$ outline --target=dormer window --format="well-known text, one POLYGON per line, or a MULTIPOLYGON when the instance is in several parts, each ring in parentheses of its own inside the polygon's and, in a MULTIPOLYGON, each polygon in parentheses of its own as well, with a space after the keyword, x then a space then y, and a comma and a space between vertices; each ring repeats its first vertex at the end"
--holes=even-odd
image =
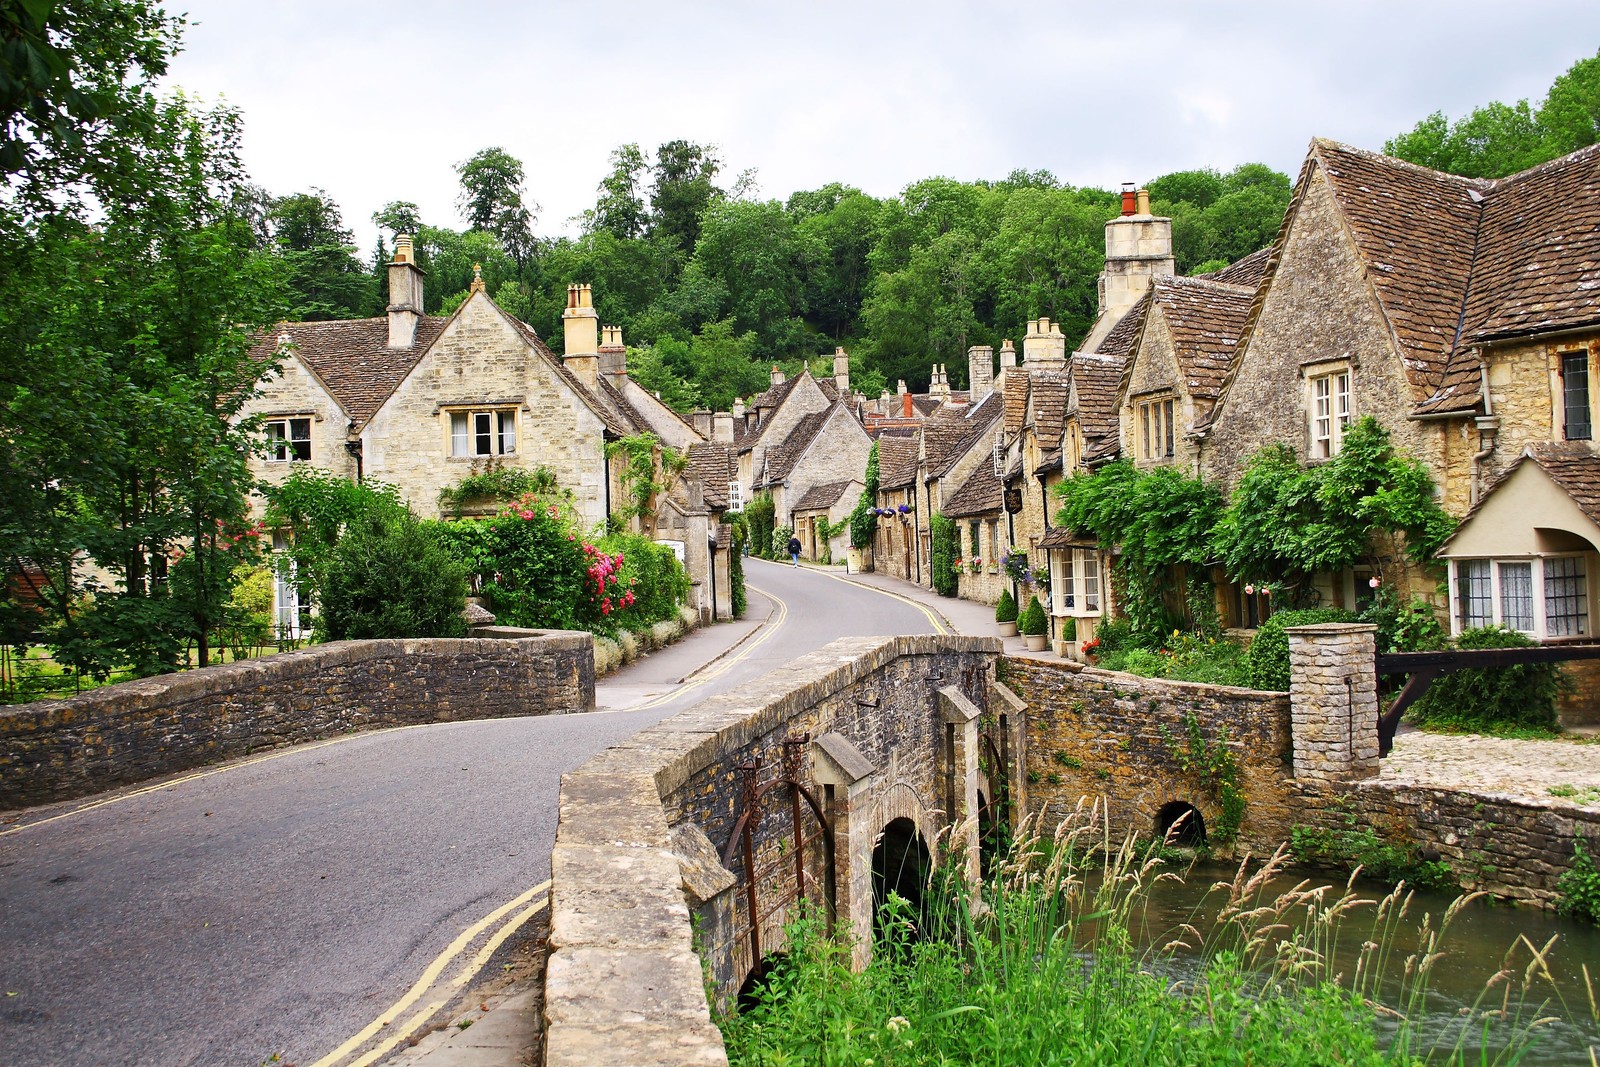
POLYGON ((1351 377, 1348 367, 1309 377, 1310 456, 1314 459, 1327 459, 1337 454, 1342 446, 1342 439, 1352 420, 1351 377))
POLYGON ((1135 421, 1139 459, 1149 462, 1158 462, 1175 456, 1175 400, 1169 396, 1149 398, 1137 401, 1135 407, 1135 421))
POLYGON ((516 409, 508 409, 450 412, 450 455, 454 458, 471 458, 510 454, 516 452, 516 409))

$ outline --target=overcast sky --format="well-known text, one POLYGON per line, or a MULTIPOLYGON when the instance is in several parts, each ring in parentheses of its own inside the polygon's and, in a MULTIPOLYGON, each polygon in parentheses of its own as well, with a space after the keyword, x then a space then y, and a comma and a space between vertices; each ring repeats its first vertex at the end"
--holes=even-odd
POLYGON ((368 217, 388 200, 414 200, 428 222, 457 227, 455 165, 483 147, 501 145, 525 164, 541 235, 571 230, 567 220, 591 206, 612 148, 681 138, 720 146, 728 185, 741 170, 756 167, 761 196, 775 198, 837 180, 885 196, 922 177, 999 178, 1016 168, 1047 169, 1069 184, 1110 187, 1183 169, 1260 161, 1293 176, 1313 135, 1374 149, 1437 109, 1455 117, 1488 100, 1540 99, 1557 74, 1600 49, 1600 3, 1588 0, 1410 3, 1401 0, 1145 3, 764 2, 698 3, 693 0, 439 3, 332 0, 191 0, 171 5, 191 21, 170 81, 208 100, 225 98, 244 112, 246 161, 255 180, 276 194, 322 187, 338 202, 366 252, 376 235, 368 217))

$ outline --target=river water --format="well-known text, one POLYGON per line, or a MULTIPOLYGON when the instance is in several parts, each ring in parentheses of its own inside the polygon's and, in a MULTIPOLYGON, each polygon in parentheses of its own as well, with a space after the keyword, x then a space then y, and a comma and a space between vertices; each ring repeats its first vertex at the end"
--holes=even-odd
MULTIPOLYGON (((1501 1007, 1509 987, 1511 1012, 1521 1016, 1521 1028, 1541 1017, 1556 1020, 1536 1026, 1537 1042, 1520 1062, 1541 1067, 1589 1066, 1600 1059, 1600 1019, 1594 1015, 1581 967, 1586 963, 1596 996, 1600 994, 1600 928, 1546 911, 1479 900, 1468 904, 1455 915, 1441 945, 1444 954, 1432 968, 1421 1019, 1412 1011, 1412 1026, 1421 1036, 1412 1046, 1417 1053, 1432 1048, 1504 1049, 1513 1030, 1491 1018, 1488 1033, 1483 1033, 1484 1009, 1501 1007), (1546 966, 1538 968, 1523 1000, 1524 976, 1537 948, 1546 966), (1515 973, 1486 991, 1486 985, 1504 967, 1515 973)), ((1228 896, 1210 887, 1235 879, 1237 867, 1201 863, 1188 871, 1181 882, 1167 879, 1151 887, 1147 904, 1135 918, 1135 938, 1146 946, 1167 945, 1185 922, 1207 935, 1228 896)), ((1417 947, 1419 925, 1430 914, 1435 930, 1454 897, 1419 892, 1412 897, 1404 920, 1396 925, 1381 999, 1390 1006, 1399 1005, 1405 960, 1417 947)), ((1370 935, 1375 907, 1354 910, 1346 921, 1337 970, 1349 975, 1362 941, 1370 935)), ((1269 899, 1307 878, 1315 885, 1333 885, 1330 902, 1344 889, 1344 877, 1323 872, 1298 872, 1269 881, 1257 899, 1269 899)), ((1376 900, 1388 893, 1383 885, 1356 883, 1360 896, 1376 900)), ((1171 964, 1179 977, 1194 957, 1180 951, 1171 964)), ((1380 1015, 1379 1029, 1392 1035, 1400 1023, 1380 1015)))

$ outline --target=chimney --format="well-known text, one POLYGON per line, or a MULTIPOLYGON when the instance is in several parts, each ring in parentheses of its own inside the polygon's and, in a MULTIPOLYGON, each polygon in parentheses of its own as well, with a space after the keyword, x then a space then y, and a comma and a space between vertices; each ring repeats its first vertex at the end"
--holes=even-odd
POLYGON ((1137 204, 1134 183, 1127 182, 1122 184, 1121 191, 1121 216, 1128 217, 1137 213, 1137 204))
POLYGON ((1002 371, 1017 367, 1017 355, 1011 339, 1004 339, 1000 355, 1000 367, 1002 371))
POLYGON ((598 340, 598 316, 592 305, 592 293, 589 284, 570 284, 568 288, 568 304, 563 314, 564 352, 563 362, 581 381, 592 387, 598 385, 599 369, 598 340))
MULTIPOLYGON (((598 351, 599 373, 617 379, 627 375, 626 351, 620 327, 614 326, 602 326, 601 331, 601 341, 598 351)), ((614 380, 613 384, 620 388, 622 383, 614 380)))
POLYGON ((1060 329, 1059 324, 1053 323, 1046 317, 1028 323, 1028 331, 1024 339, 1023 362, 1026 367, 1047 370, 1064 370, 1066 365, 1066 340, 1060 329))
POLYGON ((777 364, 773 364, 770 371, 770 385, 774 387, 785 382, 785 374, 777 364))
POLYGON ((903 379, 899 379, 897 385, 897 393, 902 395, 908 392, 906 381, 903 379))
POLYGON ((833 360, 833 373, 836 386, 841 395, 848 395, 850 391, 849 364, 849 357, 844 347, 836 347, 833 360))
POLYGON ((943 365, 935 364, 933 368, 929 389, 930 397, 941 400, 948 400, 950 392, 943 365))
POLYGON ((691 424, 695 430, 705 440, 711 440, 712 433, 713 413, 708 409, 695 409, 691 414, 691 424))
POLYGON ((712 417, 712 426, 711 441, 723 444, 732 444, 734 436, 734 423, 735 415, 728 412, 715 412, 712 417))
POLYGON ((993 391, 994 371, 992 345, 971 346, 968 351, 969 367, 969 403, 977 405, 993 391))
POLYGON ((1081 351, 1094 352, 1112 328, 1138 301, 1150 287, 1154 278, 1175 276, 1171 218, 1152 216, 1148 190, 1131 191, 1125 186, 1123 194, 1124 214, 1105 223, 1105 266, 1098 283, 1098 318, 1089 336, 1081 346, 1081 351))
POLYGON ((912 394, 903 390, 900 395, 902 400, 902 418, 911 419, 915 417, 915 413, 912 394))
POLYGON ((392 349, 410 349, 414 343, 416 328, 423 314, 424 300, 424 273, 416 264, 412 236, 404 234, 396 234, 394 257, 388 268, 389 302, 387 309, 388 329, 387 346, 392 349))
POLYGON ((745 419, 746 410, 743 398, 735 398, 732 408, 731 414, 735 421, 741 422, 745 419))

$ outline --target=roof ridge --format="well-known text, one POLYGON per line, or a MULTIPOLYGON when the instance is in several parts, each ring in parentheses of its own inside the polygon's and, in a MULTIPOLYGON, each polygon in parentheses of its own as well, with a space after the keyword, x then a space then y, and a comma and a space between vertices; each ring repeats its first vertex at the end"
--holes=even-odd
POLYGON ((1361 148, 1328 138, 1314 137, 1312 141, 1313 150, 1327 148, 1356 155, 1401 169, 1406 169, 1417 173, 1446 179, 1487 191, 1503 179, 1470 178, 1418 164, 1380 152, 1361 148))

